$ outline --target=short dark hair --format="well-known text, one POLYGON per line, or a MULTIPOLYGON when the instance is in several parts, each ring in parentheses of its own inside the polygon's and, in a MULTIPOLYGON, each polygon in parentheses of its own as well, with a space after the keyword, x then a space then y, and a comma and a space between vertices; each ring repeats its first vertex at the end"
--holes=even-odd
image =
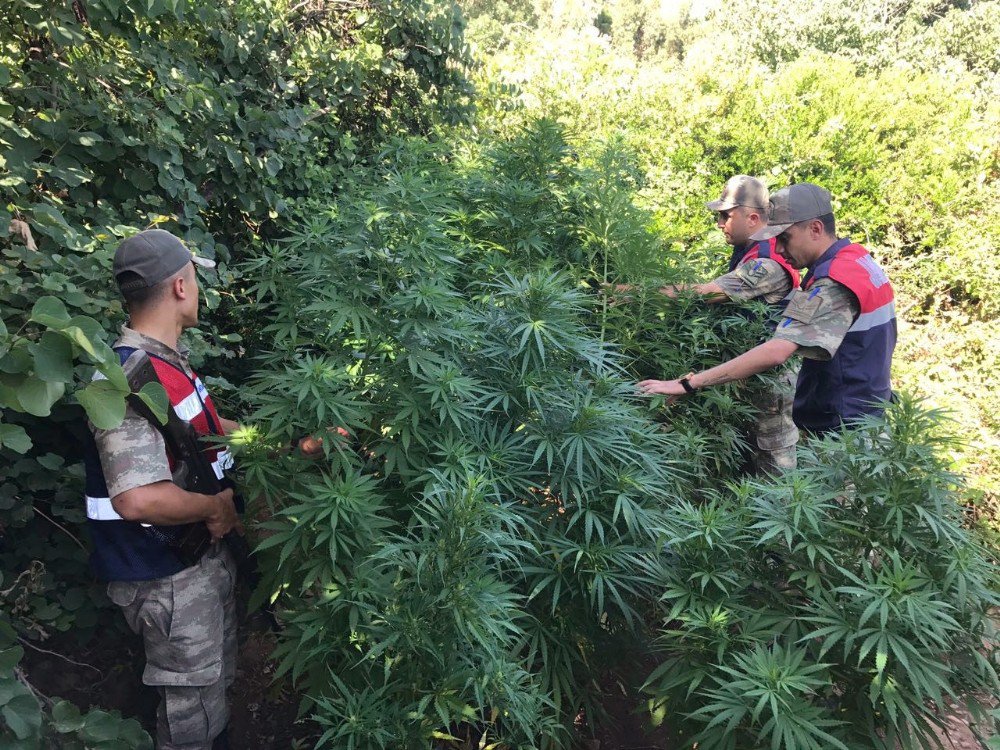
POLYGON ((836 236, 836 225, 835 218, 833 213, 828 213, 815 218, 821 221, 825 232, 829 235, 836 236))
POLYGON ((765 226, 767 223, 768 213, 768 209, 763 207, 741 205, 740 207, 743 211, 743 215, 747 216, 752 213, 756 213, 759 217, 763 219, 765 226))
POLYGON ((143 281, 139 274, 131 271, 124 271, 116 277, 123 299, 128 310, 132 312, 140 310, 158 302, 164 295, 174 277, 166 279, 150 287, 140 285, 143 281))

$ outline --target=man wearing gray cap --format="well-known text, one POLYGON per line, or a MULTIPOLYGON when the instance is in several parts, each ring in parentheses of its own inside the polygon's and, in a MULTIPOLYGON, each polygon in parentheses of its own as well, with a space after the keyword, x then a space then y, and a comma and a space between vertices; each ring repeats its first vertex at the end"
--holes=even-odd
POLYGON ((639 383, 641 392, 679 397, 706 387, 743 379, 785 363, 796 352, 805 360, 797 381, 793 412, 797 427, 811 433, 825 433, 865 416, 882 414, 883 404, 891 398, 890 367, 896 340, 896 322, 893 290, 886 275, 864 247, 836 237, 830 193, 814 184, 802 183, 783 188, 771 198, 768 225, 751 236, 754 241, 776 238, 777 251, 795 268, 810 268, 800 290, 794 293, 772 338, 731 360, 710 369, 670 381, 648 380, 639 383))
MULTIPOLYGON (((234 597, 235 565, 229 551, 218 541, 233 529, 241 530, 231 488, 214 495, 186 491, 178 465, 159 431, 130 405, 120 426, 107 430, 92 428, 95 443, 87 461, 86 509, 94 547, 91 562, 97 576, 108 582, 108 596, 123 609, 128 625, 142 636, 147 660, 142 681, 156 687, 161 697, 157 719, 157 747, 161 750, 204 750, 227 747, 226 725, 230 714, 225 692, 235 676, 236 630, 234 597), (179 550, 177 530, 203 524, 214 542, 196 559, 187 559, 179 550)), ((220 418, 204 385, 188 364, 187 350, 178 343, 183 330, 198 324, 199 286, 194 266, 213 267, 213 262, 195 256, 179 239, 163 229, 142 231, 120 243, 114 258, 114 274, 131 318, 114 347, 128 376, 149 363, 165 389, 173 411, 200 435, 223 435, 236 424, 220 418)), ((204 452, 218 478, 233 461, 226 449, 217 446, 204 452)))
MULTIPOLYGON (((751 235, 766 226, 769 197, 767 187, 758 179, 745 175, 736 175, 728 180, 719 199, 706 203, 706 207, 717 214, 717 226, 733 249, 729 260, 727 272, 707 283, 688 285, 668 285, 658 291, 672 298, 682 291, 692 291, 703 296, 707 303, 760 299, 769 304, 777 313, 791 292, 799 287, 799 274, 775 249, 775 241, 771 239, 759 241, 751 240, 751 235)), ((794 371, 782 375, 770 390, 761 394, 755 401, 758 414, 752 437, 756 445, 755 460, 757 472, 775 474, 795 468, 798 431, 792 419, 792 397, 794 390, 794 371)), ((629 291, 631 287, 619 285, 617 291, 629 291)))

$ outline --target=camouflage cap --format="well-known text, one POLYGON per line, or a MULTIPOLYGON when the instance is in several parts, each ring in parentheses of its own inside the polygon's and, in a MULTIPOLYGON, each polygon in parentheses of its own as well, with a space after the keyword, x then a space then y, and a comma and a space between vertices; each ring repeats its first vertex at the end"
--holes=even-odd
POLYGON ((816 185, 809 183, 797 183, 781 189, 771 198, 768 216, 768 224, 749 237, 753 241, 760 241, 776 237, 793 224, 833 213, 830 192, 816 185))
POLYGON ((767 210, 769 195, 767 187, 758 179, 745 175, 735 175, 728 180, 719 199, 705 204, 710 211, 725 211, 740 206, 767 210))
POLYGON ((199 257, 186 247, 181 240, 169 232, 158 229, 151 229, 142 231, 122 241, 116 251, 113 264, 113 271, 122 292, 151 287, 171 277, 179 271, 189 262, 208 269, 215 266, 214 261, 199 257), (121 274, 130 272, 136 276, 122 283, 121 274))

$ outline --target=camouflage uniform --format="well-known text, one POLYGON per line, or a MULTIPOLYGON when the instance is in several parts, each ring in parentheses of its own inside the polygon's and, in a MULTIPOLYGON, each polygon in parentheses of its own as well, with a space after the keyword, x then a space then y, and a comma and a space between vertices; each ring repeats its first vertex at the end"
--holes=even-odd
POLYGON ((854 294, 846 287, 829 278, 821 278, 807 291, 798 290, 794 293, 785 311, 786 316, 775 332, 774 338, 791 341, 799 345, 798 354, 805 358, 820 360, 830 360, 836 353, 845 336, 860 314, 860 305, 854 294))
MULTIPOLYGON (((143 638, 147 662, 143 675, 143 683, 156 687, 161 697, 157 719, 157 747, 161 750, 207 750, 228 722, 229 711, 225 693, 235 677, 236 627, 234 596, 235 564, 225 547, 217 542, 199 563, 168 577, 145 581, 113 581, 107 586, 110 599, 122 608, 129 627, 143 638)), ((137 487, 172 479, 163 438, 157 429, 129 408, 121 425, 109 430, 93 430, 110 498, 137 487)), ((174 351, 161 342, 125 327, 116 347, 143 348, 192 375, 185 351, 174 351)))
MULTIPOLYGON (((796 376, 796 371, 792 370, 782 374, 773 388, 762 393, 753 400, 759 412, 751 438, 756 445, 755 462, 758 473, 778 474, 796 468, 796 446, 798 439, 798 430, 792 419, 792 410, 796 376)), ((770 304, 781 303, 792 289, 791 278, 778 262, 768 258, 744 260, 734 271, 719 277, 714 281, 731 300, 738 301, 760 299, 770 304)))
POLYGON ((796 290, 785 311, 785 318, 775 331, 774 338, 790 341, 799 345, 798 354, 806 358, 829 361, 836 353, 846 334, 860 314, 860 305, 854 294, 845 286, 829 278, 821 278, 808 291, 796 290))

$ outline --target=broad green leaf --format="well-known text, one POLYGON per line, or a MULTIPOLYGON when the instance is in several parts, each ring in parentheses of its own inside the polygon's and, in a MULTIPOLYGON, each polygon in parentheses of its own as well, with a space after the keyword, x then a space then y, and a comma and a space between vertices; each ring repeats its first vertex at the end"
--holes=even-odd
POLYGON ((160 383, 154 382, 150 382, 143 386, 140 390, 138 394, 141 399, 150 409, 159 421, 163 424, 167 423, 168 416, 169 400, 164 388, 160 383))
POLYGON ((120 391, 110 380, 97 380, 90 383, 83 389, 76 394, 79 401, 86 411, 89 419, 99 429, 110 429, 119 425, 125 417, 127 391, 120 391))
POLYGON ((24 339, 19 339, 16 343, 14 347, 0 358, 0 372, 11 374, 20 374, 29 372, 33 364, 33 360, 28 349, 28 341, 24 339))
POLYGON ((77 732, 84 724, 84 720, 78 707, 70 701, 64 700, 59 700, 53 706, 51 712, 53 725, 58 732, 64 733, 77 732))
MULTIPOLYGON (((25 692, 17 696, 5 705, 0 710, 10 729, 19 740, 28 740, 37 737, 41 727, 42 715, 38 700, 25 689, 25 692)), ((38 747, 35 743, 23 747, 38 747)))
POLYGON ((152 741, 139 722, 134 719, 124 719, 119 727, 119 735, 120 739, 129 743, 129 747, 138 750, 152 749, 152 741))
POLYGON ((62 332, 89 355, 96 365, 108 362, 118 363, 118 358, 104 340, 104 330, 97 321, 86 316, 74 316, 66 325, 62 332))
POLYGON ((19 644, 0 651, 0 674, 7 674, 12 672, 23 656, 25 650, 19 644))
POLYGON ((64 383, 73 381, 73 351, 71 342, 64 336, 52 331, 46 331, 38 342, 30 347, 34 361, 34 371, 36 376, 46 382, 59 382, 64 383))
POLYGON ((84 720, 84 725, 80 731, 80 737, 86 742, 107 742, 118 738, 119 732, 120 719, 118 719, 107 712, 99 710, 95 710, 87 714, 84 720))
POLYGON ((24 429, 20 425, 4 424, 0 424, 0 446, 10 449, 19 454, 24 454, 32 447, 32 442, 24 429))
POLYGON ((50 415, 52 405, 62 397, 65 392, 65 383, 60 382, 56 383, 46 382, 36 377, 29 377, 17 388, 17 398, 23 410, 28 413, 40 417, 46 417, 50 415))
POLYGON ((35 224, 44 231, 54 229, 66 232, 71 232, 72 230, 60 211, 53 206, 45 204, 35 204, 30 210, 35 220, 35 224))
POLYGON ((32 308, 30 320, 50 328, 60 329, 69 323, 70 317, 63 302, 54 296, 45 296, 37 300, 32 308))

